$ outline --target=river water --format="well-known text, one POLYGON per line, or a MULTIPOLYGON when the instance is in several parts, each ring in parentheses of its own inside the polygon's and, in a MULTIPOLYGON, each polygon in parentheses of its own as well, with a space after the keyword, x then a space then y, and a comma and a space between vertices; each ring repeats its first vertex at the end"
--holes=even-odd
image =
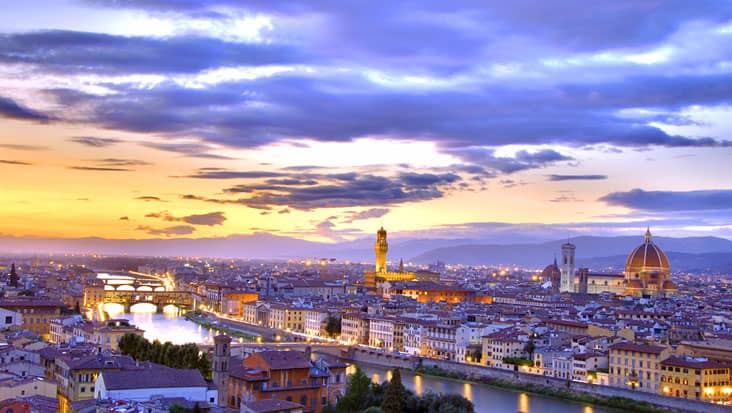
MULTIPOLYGON (((406 388, 418 394, 430 391, 441 393, 454 393, 462 395, 473 402, 478 413, 514 413, 518 412, 535 413, 615 413, 619 411, 590 405, 571 402, 538 395, 497 388, 482 384, 419 375, 403 370, 401 376, 406 388)), ((104 307, 111 318, 126 318, 145 331, 144 336, 151 340, 170 341, 176 344, 182 344, 191 342, 212 344, 214 337, 219 331, 202 327, 182 317, 175 310, 156 315, 154 306, 147 308, 137 305, 133 313, 123 314, 121 308, 110 306, 104 307)), ((362 370, 376 382, 382 382, 391 378, 391 373, 385 368, 364 365, 362 370)))

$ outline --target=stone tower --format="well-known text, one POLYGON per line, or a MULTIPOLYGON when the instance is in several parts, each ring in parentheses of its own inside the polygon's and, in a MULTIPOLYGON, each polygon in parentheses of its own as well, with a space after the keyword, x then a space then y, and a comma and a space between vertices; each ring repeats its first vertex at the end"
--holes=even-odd
POLYGON ((17 288, 18 286, 19 279, 16 270, 14 262, 11 266, 11 269, 9 275, 9 286, 17 288))
POLYGON ((561 281, 560 292, 575 292, 574 280, 575 260, 575 245, 568 242, 562 245, 562 265, 560 269, 561 273, 561 281))
POLYGON ((378 273, 383 273, 387 272, 387 264, 386 266, 387 258, 388 247, 387 238, 387 233, 382 226, 377 232, 377 239, 374 246, 375 253, 376 257, 376 262, 375 271, 378 275, 378 273))
POLYGON ((229 364, 231 356, 230 346, 231 342, 231 337, 224 335, 219 335, 214 338, 213 373, 213 381, 216 385, 218 389, 218 405, 226 408, 228 399, 229 364))

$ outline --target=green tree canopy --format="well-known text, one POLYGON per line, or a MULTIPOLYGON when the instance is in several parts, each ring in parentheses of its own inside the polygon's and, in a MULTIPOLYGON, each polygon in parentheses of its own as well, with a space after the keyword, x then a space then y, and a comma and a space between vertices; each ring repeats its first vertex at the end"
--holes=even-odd
POLYGON ((401 413, 404 411, 406 402, 407 392, 401 380, 400 370, 396 367, 392 373, 392 378, 387 387, 381 407, 384 413, 401 413))

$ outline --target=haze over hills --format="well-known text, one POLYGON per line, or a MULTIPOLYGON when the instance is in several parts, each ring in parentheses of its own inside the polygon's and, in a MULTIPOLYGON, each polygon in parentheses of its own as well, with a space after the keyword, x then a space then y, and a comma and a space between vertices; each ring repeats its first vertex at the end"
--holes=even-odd
MULTIPOLYGON (((0 252, 25 254, 68 253, 96 253, 106 255, 158 256, 185 256, 276 259, 323 257, 368 262, 373 260, 373 238, 366 238, 340 243, 321 243, 263 233, 251 235, 239 235, 220 238, 204 238, 198 239, 184 238, 140 240, 136 239, 116 240, 97 238, 81 238, 77 239, 0 237, 0 252)), ((561 245, 567 240, 558 240, 535 243, 489 243, 485 240, 467 239, 425 239, 396 237, 390 241, 389 259, 396 263, 400 258, 419 264, 427 264, 439 261, 454 264, 478 265, 491 264, 518 265, 540 267, 546 265, 561 253, 561 245)), ((674 270, 709 269, 720 271, 732 270, 732 241, 716 237, 688 237, 682 238, 654 237, 654 241, 667 252, 674 270)), ((577 246, 577 265, 598 269, 622 266, 629 252, 643 241, 641 236, 608 237, 594 236, 582 236, 569 239, 577 246)))

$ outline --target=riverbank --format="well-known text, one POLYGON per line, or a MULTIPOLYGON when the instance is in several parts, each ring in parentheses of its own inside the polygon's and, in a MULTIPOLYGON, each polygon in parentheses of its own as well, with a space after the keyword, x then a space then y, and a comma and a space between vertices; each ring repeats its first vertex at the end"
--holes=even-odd
POLYGON ((404 358, 358 348, 352 348, 348 355, 347 361, 357 364, 369 364, 386 368, 398 367, 418 373, 451 379, 458 379, 486 385, 521 391, 554 398, 560 398, 568 401, 583 402, 609 408, 651 413, 665 413, 670 412, 729 413, 729 407, 700 401, 664 396, 659 394, 640 392, 636 390, 578 382, 546 376, 493 368, 481 365, 461 363, 445 360, 404 358))
POLYGON ((193 311, 189 311, 183 315, 185 319, 203 327, 219 331, 222 334, 226 334, 232 337, 254 342, 272 342, 272 340, 258 335, 254 335, 234 328, 233 327, 221 325, 220 320, 211 320, 204 314, 193 311))
POLYGON ((519 383, 498 379, 493 379, 481 377, 475 378, 455 372, 448 371, 435 367, 419 367, 413 370, 416 374, 453 380, 483 384, 498 388, 520 391, 570 401, 583 403, 641 413, 674 413, 679 411, 665 408, 660 408, 650 403, 621 397, 605 397, 580 393, 526 383, 519 383))

